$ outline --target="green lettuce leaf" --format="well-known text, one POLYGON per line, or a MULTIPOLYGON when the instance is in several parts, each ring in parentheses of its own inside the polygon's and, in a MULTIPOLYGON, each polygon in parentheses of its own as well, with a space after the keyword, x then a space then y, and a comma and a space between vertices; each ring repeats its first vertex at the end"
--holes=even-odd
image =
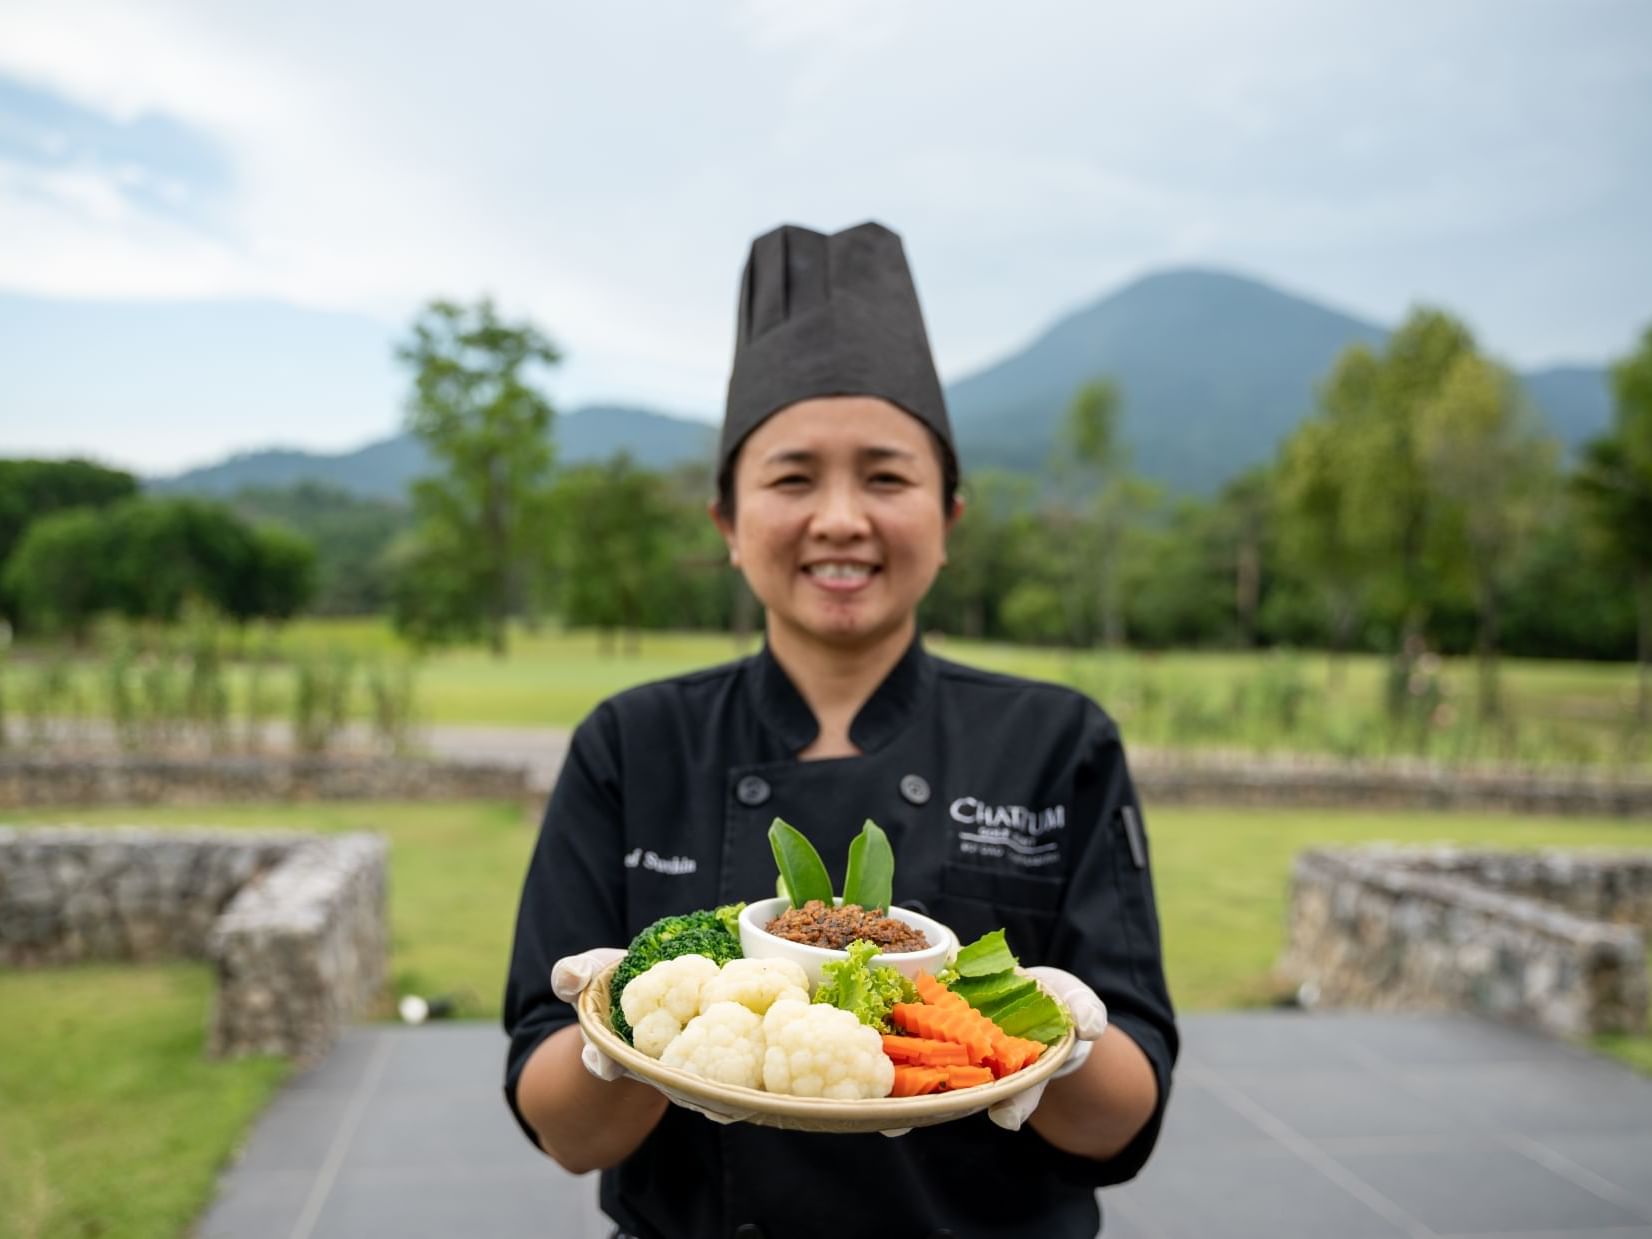
POLYGON ((1042 990, 1033 979, 1017 972, 1018 962, 1008 947, 1003 929, 992 931, 960 949, 951 966, 954 975, 942 983, 995 1023, 1004 1033, 1050 1044, 1064 1036, 1071 1024, 1070 1015, 1056 1000, 1042 990))
POLYGON ((1013 969, 1018 962, 1007 946, 1004 930, 998 929, 988 933, 960 949, 954 962, 954 966, 961 977, 982 977, 1013 969))
POLYGON ((861 1022, 885 1032, 894 1031, 890 1013, 895 1002, 917 1002, 917 993, 909 980, 890 965, 871 967, 868 961, 880 952, 875 943, 858 940, 848 944, 846 960, 828 962, 822 966, 822 980, 813 997, 813 1002, 829 1004, 851 1012, 861 1022))

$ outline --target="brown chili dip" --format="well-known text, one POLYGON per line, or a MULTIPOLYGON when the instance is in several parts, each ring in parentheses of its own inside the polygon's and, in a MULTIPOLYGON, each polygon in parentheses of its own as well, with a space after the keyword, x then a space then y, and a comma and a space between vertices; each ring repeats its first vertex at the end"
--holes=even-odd
POLYGON ((764 926, 767 932, 783 939, 827 949, 844 949, 854 940, 870 941, 880 946, 880 953, 900 953, 927 949, 931 945, 923 932, 903 922, 884 915, 882 909, 866 909, 854 904, 829 907, 819 900, 810 900, 801 908, 789 908, 764 926))

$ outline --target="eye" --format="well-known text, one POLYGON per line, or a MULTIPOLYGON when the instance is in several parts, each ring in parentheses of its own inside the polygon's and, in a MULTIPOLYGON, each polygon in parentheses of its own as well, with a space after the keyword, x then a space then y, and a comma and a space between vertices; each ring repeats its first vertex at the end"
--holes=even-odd
POLYGON ((782 475, 774 479, 769 483, 771 487, 790 489, 794 489, 808 484, 809 480, 808 476, 801 473, 794 472, 782 475))
POLYGON ((902 474, 885 471, 872 474, 869 480, 875 486, 887 488, 903 487, 910 484, 909 479, 902 474))

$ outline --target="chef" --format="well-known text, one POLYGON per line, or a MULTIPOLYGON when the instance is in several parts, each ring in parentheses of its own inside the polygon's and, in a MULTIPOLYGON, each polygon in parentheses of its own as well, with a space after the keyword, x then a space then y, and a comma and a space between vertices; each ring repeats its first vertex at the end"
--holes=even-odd
POLYGON ((623 1235, 646 1239, 904 1236, 1094 1236, 1102 1225, 1094 1189, 1134 1177, 1156 1143, 1179 1042, 1163 971, 1146 833, 1117 727, 1097 703, 1070 689, 968 668, 931 655, 919 636, 916 610, 945 561, 947 535, 962 513, 956 453, 911 274, 898 235, 872 222, 830 236, 788 225, 755 240, 744 273, 712 518, 765 612, 765 645, 752 657, 624 692, 600 704, 575 730, 525 877, 504 1005, 507 1100, 530 1140, 570 1172, 602 1171, 600 1203, 623 1235), (1002 926, 1013 950, 1072 1011, 1082 1041, 1056 1078, 983 1114, 894 1136, 814 1134, 714 1122, 667 1099, 583 1042, 570 1001, 643 927, 663 915, 768 896, 776 877, 766 831, 779 816, 813 840, 840 890, 848 844, 868 817, 885 829, 895 852, 894 901, 939 919, 965 941, 1002 926))

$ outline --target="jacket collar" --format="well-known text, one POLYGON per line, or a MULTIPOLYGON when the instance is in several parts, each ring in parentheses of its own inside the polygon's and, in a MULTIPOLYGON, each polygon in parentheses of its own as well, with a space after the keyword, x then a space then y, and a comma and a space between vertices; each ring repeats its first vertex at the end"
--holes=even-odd
MULTIPOLYGON (((856 715, 850 726, 850 740, 865 754, 886 746, 906 725, 919 705, 926 699, 934 683, 936 667, 916 634, 903 655, 856 715)), ((807 703, 766 644, 752 657, 748 682, 752 704, 758 715, 793 755, 808 746, 819 734, 819 725, 807 703)))

